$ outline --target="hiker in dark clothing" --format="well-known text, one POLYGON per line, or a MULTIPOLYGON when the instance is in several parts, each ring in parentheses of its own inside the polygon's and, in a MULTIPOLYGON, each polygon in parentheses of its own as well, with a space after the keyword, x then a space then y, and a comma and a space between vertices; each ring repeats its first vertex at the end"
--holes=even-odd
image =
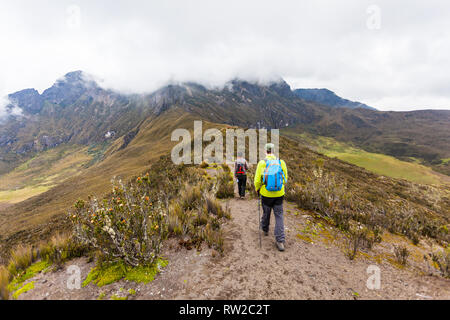
POLYGON ((246 187, 247 177, 246 173, 248 169, 248 165, 247 161, 243 158, 243 156, 241 152, 239 152, 237 158, 235 162, 235 177, 237 180, 240 199, 245 198, 245 193, 246 187))

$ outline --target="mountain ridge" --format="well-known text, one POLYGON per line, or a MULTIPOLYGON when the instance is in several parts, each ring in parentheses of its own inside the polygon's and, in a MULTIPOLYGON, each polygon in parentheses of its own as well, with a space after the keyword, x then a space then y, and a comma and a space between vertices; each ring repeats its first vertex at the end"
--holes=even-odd
POLYGON ((314 102, 337 108, 348 108, 352 109, 361 108, 373 110, 377 110, 376 108, 372 107, 360 102, 351 101, 340 97, 330 90, 325 88, 320 88, 303 89, 299 88, 294 90, 294 94, 303 99, 310 102, 314 102))
POLYGON ((415 156, 442 173, 450 174, 450 165, 442 159, 450 158, 450 128, 450 110, 429 110, 402 112, 385 112, 362 108, 333 107, 303 99, 283 80, 265 84, 260 84, 238 79, 231 80, 222 88, 209 89, 202 85, 192 82, 170 84, 148 94, 123 94, 98 86, 93 77, 81 71, 67 73, 41 94, 33 89, 26 89, 9 95, 16 105, 24 110, 24 115, 11 117, 8 121, 0 126, 0 172, 5 172, 13 167, 13 162, 20 163, 20 158, 66 143, 74 143, 87 145, 105 142, 108 132, 113 132, 118 136, 123 136, 134 130, 138 124, 148 117, 153 118, 175 107, 179 107, 194 115, 212 122, 251 128, 294 128, 314 134, 331 137, 344 142, 351 142, 370 152, 378 152, 404 159, 415 156))

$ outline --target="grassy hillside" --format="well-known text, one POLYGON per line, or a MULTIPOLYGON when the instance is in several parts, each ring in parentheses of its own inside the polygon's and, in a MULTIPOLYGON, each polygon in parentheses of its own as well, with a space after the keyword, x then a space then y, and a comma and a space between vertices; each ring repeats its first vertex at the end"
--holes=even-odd
POLYGON ((8 173, 0 176, 0 204, 11 203, 16 203, 44 192, 68 178, 78 175, 83 169, 87 165, 92 161, 93 157, 88 151, 88 147, 73 145, 66 145, 51 149, 38 154, 34 157, 8 173))
POLYGON ((333 109, 322 116, 319 121, 313 123, 297 125, 293 129, 298 133, 308 132, 317 135, 331 137, 342 142, 351 143, 357 147, 369 152, 390 155, 401 160, 408 159, 412 157, 418 159, 435 170, 448 175, 450 174, 450 164, 445 162, 450 154, 448 143, 450 139, 450 110, 426 110, 406 112, 382 112, 363 109, 333 109))
POLYGON ((435 172, 429 167, 423 165, 416 159, 410 157, 409 162, 400 160, 394 157, 378 153, 368 152, 359 148, 355 147, 348 143, 340 142, 332 138, 320 136, 316 136, 305 133, 297 133, 295 130, 285 129, 282 133, 309 146, 313 149, 331 158, 335 157, 339 159, 361 167, 377 174, 399 179, 403 179, 422 184, 450 184, 450 179, 448 176, 435 172))
MULTIPOLYGON (((110 190, 110 182, 113 177, 119 177, 126 180, 130 177, 148 169, 154 161, 163 155, 167 155, 176 143, 170 141, 171 132, 177 128, 185 128, 192 131, 194 120, 199 120, 191 115, 182 111, 178 108, 174 108, 160 116, 147 118, 139 127, 135 128, 136 136, 124 145, 124 137, 118 137, 101 156, 97 155, 101 160, 87 168, 79 167, 77 174, 57 183, 53 186, 49 185, 47 190, 38 190, 45 191, 34 196, 5 208, 0 206, 0 240, 5 239, 7 244, 12 244, 26 239, 31 242, 41 238, 46 238, 56 230, 67 228, 69 225, 66 220, 65 214, 75 201, 81 198, 86 198, 89 194, 102 195, 110 190)), ((45 172, 54 172, 60 164, 56 160, 45 172)), ((211 123, 203 122, 204 129, 211 127, 225 127, 225 125, 215 125, 211 123)), ((80 157, 80 152, 88 153, 89 149, 85 148, 74 153, 73 157, 80 157)), ((87 156, 84 163, 88 163, 92 157, 87 156)), ((39 159, 49 156, 44 153, 39 159)), ((27 168, 26 164, 20 168, 27 168)), ((20 176, 17 172, 13 175, 20 176)))

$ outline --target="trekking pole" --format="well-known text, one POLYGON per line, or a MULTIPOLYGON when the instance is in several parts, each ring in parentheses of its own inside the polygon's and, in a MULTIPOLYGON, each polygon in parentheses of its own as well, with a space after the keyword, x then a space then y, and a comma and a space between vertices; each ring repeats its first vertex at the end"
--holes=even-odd
POLYGON ((261 231, 261 220, 260 216, 261 206, 261 197, 258 192, 258 226, 259 240, 260 248, 262 248, 261 231))

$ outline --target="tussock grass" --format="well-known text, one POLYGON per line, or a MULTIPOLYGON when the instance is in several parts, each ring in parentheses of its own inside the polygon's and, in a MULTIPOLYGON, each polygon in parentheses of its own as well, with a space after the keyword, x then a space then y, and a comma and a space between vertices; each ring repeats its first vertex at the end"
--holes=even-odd
POLYGON ((5 267, 0 265, 0 300, 8 300, 9 298, 9 291, 8 287, 10 274, 9 273, 8 269, 5 267))
POLYGON ((231 174, 228 169, 228 173, 227 171, 222 171, 218 174, 217 178, 216 197, 220 199, 223 199, 230 198, 234 197, 234 185, 233 178, 231 174))
POLYGON ((36 261, 37 256, 36 252, 31 245, 19 245, 12 251, 10 260, 8 264, 8 270, 10 275, 14 276, 20 272, 26 270, 32 263, 36 261))
POLYGON ((202 193, 201 191, 200 186, 185 185, 184 189, 180 192, 180 196, 179 201, 180 204, 182 209, 186 211, 191 210, 197 208, 200 204, 202 197, 202 193))
POLYGON ((225 218, 230 220, 231 216, 228 209, 223 209, 221 204, 214 196, 207 193, 206 190, 201 191, 199 187, 194 187, 187 186, 185 190, 180 193, 180 197, 177 201, 173 201, 170 206, 168 212, 168 227, 169 235, 178 236, 189 236, 190 240, 182 243, 189 247, 194 243, 198 249, 202 241, 205 241, 209 246, 214 248, 220 252, 223 252, 223 236, 221 226, 225 218))
POLYGON ((80 257, 87 253, 89 250, 88 246, 82 244, 75 239, 73 237, 70 233, 58 233, 52 237, 50 241, 41 243, 37 250, 37 254, 39 258, 50 263, 55 264, 58 268, 65 262, 70 260, 74 258, 80 257))
MULTIPOLYGON (((76 242, 70 234, 55 234, 50 241, 42 242, 37 246, 25 245, 20 245, 13 249, 11 253, 7 268, 0 265, 0 295, 4 298, 11 293, 16 297, 25 291, 19 291, 25 281, 33 277, 38 273, 48 268, 52 265, 59 267, 65 262, 73 258, 83 256, 89 248, 76 242)), ((33 289, 28 286, 24 290, 28 290, 33 289)))

